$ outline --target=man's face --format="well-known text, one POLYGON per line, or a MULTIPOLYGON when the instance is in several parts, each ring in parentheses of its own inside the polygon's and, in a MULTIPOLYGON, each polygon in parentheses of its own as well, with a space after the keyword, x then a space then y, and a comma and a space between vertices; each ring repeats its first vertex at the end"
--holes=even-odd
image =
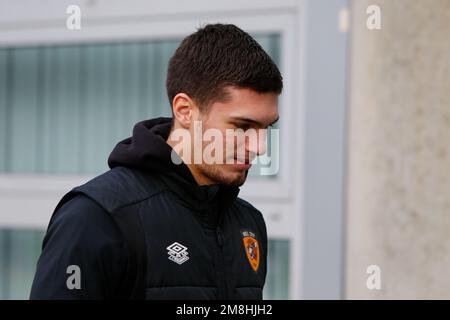
MULTIPOLYGON (((266 152, 266 136, 265 129, 278 120, 278 95, 274 93, 258 93, 250 89, 228 87, 228 98, 224 101, 213 103, 206 114, 199 113, 197 118, 201 123, 203 133, 211 129, 221 133, 221 142, 212 137, 209 142, 202 139, 201 145, 204 156, 211 154, 216 157, 221 155, 222 161, 207 162, 203 161, 199 164, 195 164, 195 171, 209 184, 217 183, 232 186, 240 186, 245 182, 252 160, 256 157, 266 152), (222 153, 216 154, 214 150, 218 151, 221 147, 222 153)), ((193 135, 195 128, 191 124, 190 130, 193 135)))

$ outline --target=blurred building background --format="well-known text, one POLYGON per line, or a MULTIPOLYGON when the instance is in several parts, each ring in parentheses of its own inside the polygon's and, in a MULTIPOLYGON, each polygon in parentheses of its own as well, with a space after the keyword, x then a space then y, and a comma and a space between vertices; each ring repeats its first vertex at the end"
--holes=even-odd
POLYGON ((259 176, 254 169, 240 194, 263 212, 269 232, 269 273, 264 294, 266 299, 311 299, 450 298, 450 280, 445 279, 445 271, 450 265, 450 181, 449 177, 450 107, 450 0, 377 0, 260 0, 215 2, 203 0, 188 1, 44 0, 37 2, 0 0, 0 299, 27 299, 48 220, 60 197, 73 187, 108 169, 106 159, 117 142, 131 135, 132 126, 139 121, 153 117, 170 115, 170 105, 165 94, 165 77, 168 60, 182 38, 206 23, 233 23, 252 34, 280 66, 286 86, 280 102, 280 170, 275 176, 259 176), (81 29, 70 30, 66 25, 70 5, 78 5, 81 16, 81 29), (367 268, 372 265, 380 267, 381 289, 369 289, 367 268), (366 23, 373 13, 366 11, 372 4, 380 8, 381 28, 371 30, 366 23))

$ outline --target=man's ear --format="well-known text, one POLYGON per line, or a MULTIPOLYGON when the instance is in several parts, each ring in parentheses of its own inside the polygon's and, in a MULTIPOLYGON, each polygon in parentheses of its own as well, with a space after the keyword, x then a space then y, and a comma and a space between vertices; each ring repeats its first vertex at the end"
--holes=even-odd
POLYGON ((174 120, 183 128, 188 129, 195 118, 196 106, 194 102, 187 94, 183 93, 178 93, 174 98, 172 102, 172 107, 174 120))

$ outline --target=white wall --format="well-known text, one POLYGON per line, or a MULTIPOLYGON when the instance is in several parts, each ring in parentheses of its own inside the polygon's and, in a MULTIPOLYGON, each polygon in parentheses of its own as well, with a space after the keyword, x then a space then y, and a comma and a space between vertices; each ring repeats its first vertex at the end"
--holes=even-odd
POLYGON ((381 8, 383 27, 379 30, 369 31, 366 27, 366 7, 372 3, 367 0, 353 1, 352 57, 349 156, 346 291, 347 298, 371 299, 450 298, 450 279, 447 275, 450 265, 450 96, 450 0, 423 1, 419 0, 380 0, 376 2, 381 8), (368 290, 366 286, 366 267, 374 264, 381 268, 381 290, 368 290))

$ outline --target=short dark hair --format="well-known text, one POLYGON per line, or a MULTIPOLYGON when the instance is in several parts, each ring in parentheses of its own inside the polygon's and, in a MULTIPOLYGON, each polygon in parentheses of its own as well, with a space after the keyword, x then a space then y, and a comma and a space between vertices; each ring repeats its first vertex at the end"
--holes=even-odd
POLYGON ((168 97, 171 105, 175 95, 182 92, 187 94, 198 104, 202 111, 206 110, 211 103, 222 100, 226 95, 224 88, 228 86, 252 89, 259 93, 273 92, 280 94, 283 86, 282 77, 279 70, 271 58, 264 50, 249 34, 232 24, 207 24, 183 40, 169 61, 166 84, 168 97))

